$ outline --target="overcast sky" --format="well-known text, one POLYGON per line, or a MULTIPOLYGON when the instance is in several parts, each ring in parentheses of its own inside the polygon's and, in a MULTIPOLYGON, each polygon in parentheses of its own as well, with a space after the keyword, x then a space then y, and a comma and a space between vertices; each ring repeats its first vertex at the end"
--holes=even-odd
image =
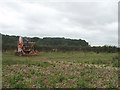
POLYGON ((40 2, 32 0, 28 2, 29 1, 25 1, 23 2, 22 0, 18 2, 17 1, 7 2, 0 2, 0 33, 4 34, 25 36, 38 37, 42 38, 43 37, 62 37, 74 39, 81 39, 85 40, 90 43, 89 44, 93 46, 112 45, 118 45, 118 2, 116 1, 112 2, 112 0, 105 0, 101 2, 92 2, 88 2, 85 0, 87 2, 80 2, 79 0, 76 2, 66 1, 56 0, 59 2, 51 2, 45 1, 47 2, 42 1, 40 2))

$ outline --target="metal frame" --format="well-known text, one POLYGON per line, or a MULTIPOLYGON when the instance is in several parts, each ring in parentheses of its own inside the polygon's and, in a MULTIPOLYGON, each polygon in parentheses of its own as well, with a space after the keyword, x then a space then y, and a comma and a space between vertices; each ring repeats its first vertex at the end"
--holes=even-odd
POLYGON ((26 41, 22 39, 25 39, 21 37, 19 37, 18 42, 17 50, 16 54, 17 56, 30 55, 39 55, 40 53, 36 50, 35 52, 34 49, 35 42, 31 42, 30 39, 26 41), (26 48, 27 46, 27 50, 26 48))

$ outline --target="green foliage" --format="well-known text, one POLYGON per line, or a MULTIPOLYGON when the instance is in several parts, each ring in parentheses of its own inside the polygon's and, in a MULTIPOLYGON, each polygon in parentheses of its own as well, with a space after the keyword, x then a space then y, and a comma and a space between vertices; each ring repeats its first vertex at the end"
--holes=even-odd
POLYGON ((31 74, 27 74, 27 77, 30 78, 33 76, 31 74))
POLYGON ((43 82, 45 79, 44 75, 43 77, 42 75, 39 80, 36 81, 40 84, 41 88, 45 88, 46 87, 43 82))
POLYGON ((35 75, 38 76, 43 76, 43 74, 39 72, 36 72, 35 75))
POLYGON ((115 66, 118 62, 117 55, 119 54, 115 53, 99 53, 99 54, 92 52, 85 52, 87 53, 81 52, 64 52, 66 53, 58 52, 40 52, 42 53, 38 56, 32 56, 18 57, 8 52, 9 53, 3 53, 2 60, 3 58, 3 65, 2 69, 3 73, 3 87, 18 88, 27 88, 25 87, 34 88, 32 87, 41 88, 71 88, 97 88, 106 88, 104 87, 112 88, 117 87, 118 77, 117 75, 119 74, 120 76, 120 73, 118 73, 118 68, 114 67, 114 63, 116 63, 115 66))
POLYGON ((118 58, 119 60, 118 56, 114 56, 111 61, 111 62, 113 65, 113 67, 119 67, 119 63, 118 58))
MULTIPOLYGON (((60 50, 61 49, 67 51, 65 50, 69 50, 73 49, 71 50, 76 50, 81 46, 88 46, 88 42, 87 42, 84 40, 78 39, 80 40, 72 39, 58 38, 43 38, 43 39, 36 37, 32 38, 31 37, 31 41, 36 42, 35 49, 37 49, 41 51, 50 51, 56 48, 60 50), (68 47, 69 46, 71 47, 68 47)), ((2 46, 3 51, 10 50, 15 50, 17 49, 17 45, 18 39, 20 37, 16 36, 2 35, 2 42, 3 40, 2 44, 3 48, 2 46)))
POLYGON ((13 81, 18 82, 19 80, 23 81, 24 79, 23 80, 23 75, 21 74, 17 75, 19 76, 15 76, 10 80, 15 80, 13 81))
POLYGON ((85 72, 83 71, 79 74, 82 76, 86 75, 85 74, 85 72))
POLYGON ((108 88, 115 88, 117 86, 113 84, 112 80, 109 80, 109 84, 105 87, 108 88))
POLYGON ((50 64, 54 67, 57 65, 54 64, 50 64))
POLYGON ((36 73, 35 72, 33 69, 31 73, 32 75, 36 73))
POLYGON ((51 65, 49 62, 41 62, 43 63, 38 63, 37 66, 43 67, 47 67, 51 65))
POLYGON ((71 74, 70 79, 74 79, 75 77, 76 76, 72 75, 71 74))
POLYGON ((89 88, 89 85, 88 84, 84 79, 80 78, 77 80, 77 88, 89 88))
MULTIPOLYGON (((52 64, 46 61, 47 60, 53 60, 57 61, 58 63, 60 62, 56 60, 58 60, 62 59, 63 60, 73 61, 75 60, 75 62, 80 63, 95 64, 100 64, 98 65, 105 64, 105 66, 109 66, 111 65, 115 67, 118 67, 119 66, 118 62, 119 63, 117 58, 118 54, 116 53, 99 53, 99 54, 88 52, 90 53, 76 52, 65 52, 67 53, 57 52, 58 53, 54 52, 42 52, 40 56, 36 56, 22 57, 18 57, 12 54, 8 53, 2 53, 3 59, 2 63, 5 64, 9 65, 22 64, 27 64, 29 68, 30 67, 33 65, 39 66, 42 67, 47 67, 51 66, 56 67, 56 65, 52 63, 52 64), (114 58, 116 59, 113 59, 114 58)), ((63 65, 64 64, 66 63, 63 61, 63 65)))
POLYGON ((28 84, 26 83, 22 83, 18 82, 12 86, 14 87, 12 88, 28 88, 28 84))
POLYGON ((58 82, 62 82, 67 79, 67 78, 62 75, 59 75, 58 80, 58 82))
POLYGON ((10 78, 6 78, 5 81, 8 82, 9 82, 9 87, 12 88, 10 87, 15 88, 27 88, 28 86, 26 82, 22 80, 25 80, 23 79, 23 75, 21 73, 16 76, 15 74, 14 76, 10 78))

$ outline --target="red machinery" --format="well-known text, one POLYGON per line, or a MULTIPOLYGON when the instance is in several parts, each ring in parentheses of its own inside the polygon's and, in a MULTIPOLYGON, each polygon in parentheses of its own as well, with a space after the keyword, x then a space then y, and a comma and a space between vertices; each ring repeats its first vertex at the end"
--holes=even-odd
POLYGON ((31 38, 25 38, 19 37, 18 42, 17 50, 16 54, 17 56, 28 55, 37 55, 41 54, 36 51, 38 50, 34 51, 34 46, 35 42, 31 42, 30 39, 31 38))

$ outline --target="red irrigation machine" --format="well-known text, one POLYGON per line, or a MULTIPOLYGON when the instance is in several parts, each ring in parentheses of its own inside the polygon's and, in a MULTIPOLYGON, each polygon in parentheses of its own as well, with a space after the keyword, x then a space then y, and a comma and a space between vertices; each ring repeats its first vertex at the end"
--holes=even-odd
POLYGON ((39 55, 40 53, 36 50, 34 50, 34 48, 35 42, 31 42, 30 38, 25 38, 27 37, 22 38, 24 37, 19 37, 18 42, 17 50, 16 54, 17 56, 30 55, 39 55))

